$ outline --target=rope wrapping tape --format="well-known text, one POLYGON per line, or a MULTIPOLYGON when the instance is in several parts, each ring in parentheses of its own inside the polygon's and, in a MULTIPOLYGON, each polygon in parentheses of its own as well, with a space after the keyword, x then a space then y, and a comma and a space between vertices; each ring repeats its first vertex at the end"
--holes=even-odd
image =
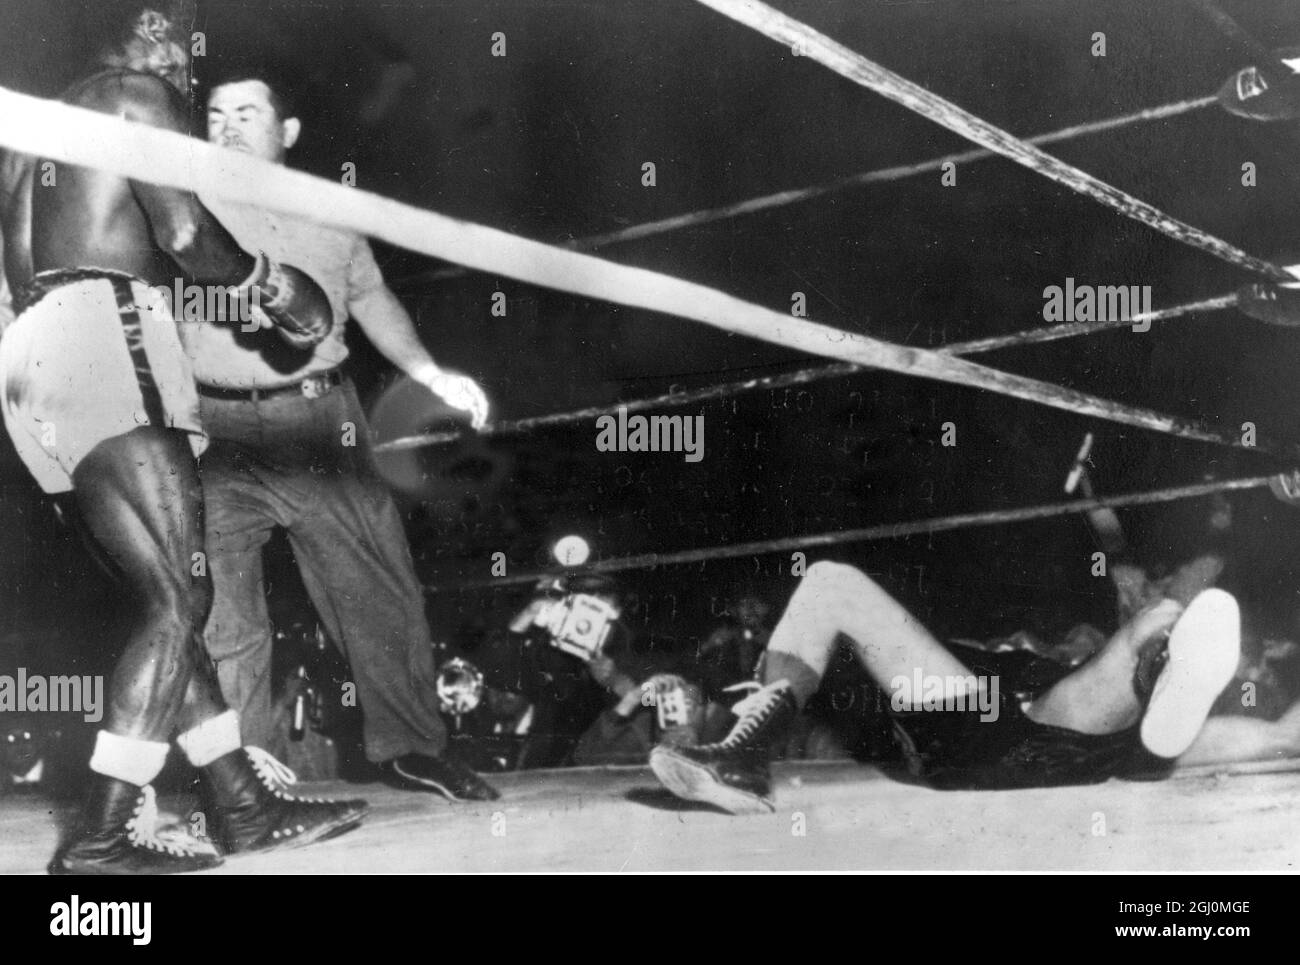
POLYGON ((858 529, 767 540, 667 553, 651 553, 606 560, 582 568, 544 570, 441 586, 426 586, 427 593, 449 592, 533 583, 542 579, 572 573, 602 573, 704 562, 710 560, 799 550, 855 542, 900 538, 974 527, 1033 521, 1105 508, 1119 508, 1162 503, 1226 492, 1267 487, 1274 476, 1260 476, 1202 483, 1110 497, 1078 500, 1005 510, 998 510, 879 525, 858 529))
POLYGON ((811 27, 756 0, 700 0, 696 1, 786 46, 799 48, 801 54, 970 140, 1097 201, 1180 242, 1214 255, 1226 262, 1277 281, 1295 281, 1284 269, 1254 256, 1202 230, 1181 221, 1130 194, 1052 156, 835 41, 811 27))
POLYGON ((899 346, 752 304, 701 284, 515 236, 507 232, 417 208, 181 135, 57 102, 27 96, 0 88, 0 144, 22 153, 106 171, 132 179, 184 189, 228 201, 254 205, 352 231, 421 253, 541 286, 596 299, 680 317, 812 355, 985 390, 1087 416, 1229 447, 1269 450, 1263 443, 1247 448, 1236 435, 1215 431, 1190 420, 1106 400, 1067 388, 993 369, 937 351, 899 346))

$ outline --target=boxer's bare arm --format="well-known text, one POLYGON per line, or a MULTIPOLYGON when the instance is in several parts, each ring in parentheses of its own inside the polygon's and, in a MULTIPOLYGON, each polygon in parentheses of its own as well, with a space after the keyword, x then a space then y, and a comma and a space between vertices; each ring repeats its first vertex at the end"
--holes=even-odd
MULTIPOLYGON (((179 268, 185 274, 204 283, 235 284, 248 277, 256 262, 191 192, 134 181, 83 168, 58 169, 54 185, 32 188, 33 216, 32 249, 35 270, 58 267, 91 266, 124 270, 158 284, 169 284, 179 268)), ((112 74, 82 90, 73 102, 84 107, 180 133, 188 133, 188 118, 181 97, 163 80, 146 74, 112 74)))

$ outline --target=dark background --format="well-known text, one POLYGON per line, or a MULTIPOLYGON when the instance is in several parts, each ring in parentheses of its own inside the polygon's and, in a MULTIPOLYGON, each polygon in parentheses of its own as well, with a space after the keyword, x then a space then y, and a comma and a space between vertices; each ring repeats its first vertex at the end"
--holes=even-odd
MULTIPOLYGON (((200 79, 223 60, 271 57, 302 83, 305 137, 290 162, 331 179, 354 162, 359 187, 535 238, 559 241, 968 147, 960 138, 689 0, 490 1, 479 0, 203 2, 206 56, 195 63, 200 79), (657 164, 657 187, 641 186, 642 162, 657 164), (507 35, 507 57, 489 56, 495 31, 507 35)), ((705 459, 692 466, 678 455, 597 453, 594 425, 433 449, 387 464, 402 486, 418 568, 431 585, 488 577, 492 552, 506 552, 513 573, 545 562, 548 541, 569 530, 587 534, 599 557, 706 546, 1056 500, 1084 432, 1097 433, 1092 476, 1101 492, 1130 491, 1275 469, 1266 458, 1158 436, 953 386, 876 372, 779 393, 759 391, 676 412, 705 415, 705 459), (942 423, 957 424, 958 446, 939 446, 942 423)), ((1152 286, 1157 308, 1231 290, 1249 277, 1000 158, 960 166, 956 187, 942 187, 935 173, 603 250, 604 257, 679 275, 784 311, 801 290, 814 320, 921 347, 1042 325, 1043 288, 1065 282, 1152 286)), ((1210 93, 1250 59, 1184 2, 906 2, 780 0, 779 7, 992 122, 1023 136, 1210 93), (1106 33, 1106 57, 1090 54, 1095 31, 1106 33)), ((380 261, 439 360, 480 378, 503 420, 815 365, 815 361, 687 322, 478 275, 428 282, 432 261, 378 246, 380 261), (492 291, 509 296, 507 317, 490 316, 492 291)), ((1097 394, 1230 426, 1254 421, 1262 436, 1300 440, 1295 392, 1300 336, 1229 312, 984 356, 983 362, 1097 394)), ((1113 625, 1113 589, 1090 573, 1094 542, 1080 517, 841 547, 824 554, 864 565, 941 634, 993 635, 1023 626, 1050 634, 1081 620, 1113 625)), ((1053 153, 1263 258, 1297 242, 1297 128, 1251 123, 1212 108, 1052 147, 1053 153), (1258 165, 1258 187, 1241 186, 1242 162, 1258 165)), ((52 637, 80 647, 102 635, 113 597, 74 537, 60 525, 5 441, 0 458, 0 631, 13 641, 52 637)), ((780 607, 793 588, 789 553, 630 574, 637 620, 670 646, 691 643, 736 592, 758 592, 780 607)), ((1252 622, 1292 633, 1300 514, 1257 492, 1236 496, 1227 586, 1242 595, 1252 622)), ((0 1, 0 84, 52 97, 77 75, 86 36, 66 4, 0 1)), ((1204 546, 1207 500, 1121 513, 1139 558, 1155 570, 1174 566, 1204 546)), ((508 615, 527 588, 431 595, 436 636, 465 640, 508 615)), ((1270 47, 1300 41, 1300 14, 1290 0, 1225 1, 1223 6, 1270 47)), ((391 367, 358 343, 355 374, 375 405, 394 386, 391 367)), ((419 431, 438 415, 405 397, 384 408, 383 435, 419 431)), ((271 593, 295 601, 287 565, 271 593)))

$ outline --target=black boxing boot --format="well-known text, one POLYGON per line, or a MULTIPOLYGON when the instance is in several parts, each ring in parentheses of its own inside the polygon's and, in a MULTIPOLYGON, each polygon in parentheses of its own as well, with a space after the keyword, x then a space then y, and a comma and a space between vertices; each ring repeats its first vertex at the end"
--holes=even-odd
POLYGON ((51 874, 86 874, 109 875, 184 873, 209 869, 222 864, 222 858, 183 834, 159 832, 154 790, 150 785, 140 786, 95 773, 79 834, 58 852, 48 869, 51 874))
POLYGON ((340 835, 357 827, 368 812, 368 804, 362 800, 335 801, 294 796, 286 789, 297 781, 292 771, 265 751, 255 747, 244 747, 221 756, 201 768, 206 795, 211 807, 211 825, 214 839, 225 854, 256 852, 299 847, 340 835))
POLYGON ((770 772, 770 754, 773 743, 785 734, 798 712, 796 700, 789 682, 782 680, 761 688, 732 708, 738 719, 726 738, 719 743, 697 746, 656 746, 650 756, 651 768, 664 786, 679 798, 707 803, 733 814, 756 813, 774 810, 770 772))
POLYGON ((1156 682, 1168 661, 1168 634, 1162 634, 1146 642, 1138 652, 1138 658, 1132 682, 1134 693, 1144 710, 1149 704, 1156 682))
POLYGON ((221 864, 221 858, 185 833, 160 831, 153 788, 149 784, 163 768, 169 748, 169 744, 122 736, 103 730, 99 731, 90 763, 92 774, 89 794, 76 836, 61 848, 47 869, 53 874, 93 874, 116 875, 174 873, 204 870, 221 864))
POLYGON ((261 748, 242 746, 237 713, 228 709, 198 723, 177 737, 178 745, 201 774, 204 798, 211 809, 209 823, 215 840, 226 853, 269 850, 301 846, 343 833, 359 824, 367 809, 365 801, 329 801, 296 797, 285 790, 297 780, 293 772, 261 748))

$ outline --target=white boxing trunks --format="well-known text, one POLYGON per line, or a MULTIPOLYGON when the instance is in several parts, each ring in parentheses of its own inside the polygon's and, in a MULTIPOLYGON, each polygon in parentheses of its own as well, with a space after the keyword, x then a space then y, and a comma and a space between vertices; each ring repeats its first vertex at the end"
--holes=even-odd
POLYGON ((123 273, 97 269, 42 271, 15 298, 18 316, 0 338, 0 405, 7 430, 22 460, 47 494, 72 490, 72 474, 79 462, 100 442, 149 424, 188 432, 195 457, 205 451, 208 439, 201 426, 195 382, 166 299, 142 280, 123 273))

